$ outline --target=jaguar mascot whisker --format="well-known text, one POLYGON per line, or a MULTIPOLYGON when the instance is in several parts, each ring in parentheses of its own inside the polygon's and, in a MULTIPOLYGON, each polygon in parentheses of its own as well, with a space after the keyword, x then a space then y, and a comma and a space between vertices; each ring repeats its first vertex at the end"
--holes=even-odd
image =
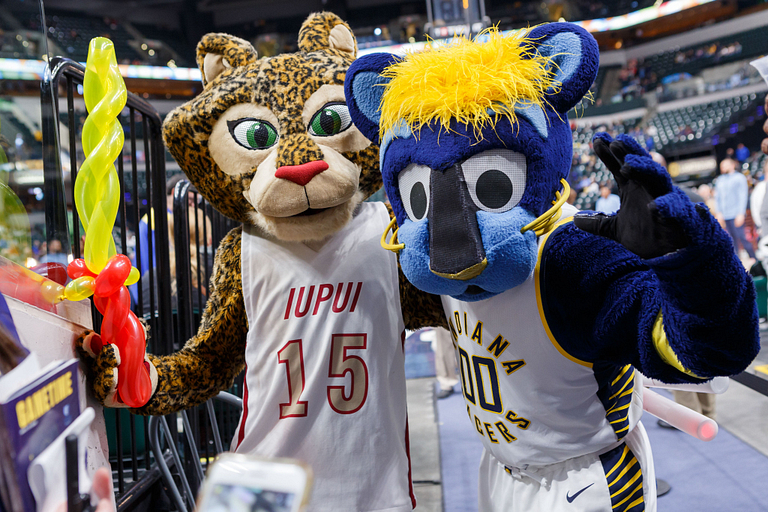
POLYGON ((406 278, 425 292, 440 294, 456 349, 467 413, 485 448, 480 468, 479 503, 480 511, 656 511, 655 477, 647 437, 641 423, 642 391, 638 372, 668 382, 697 382, 742 371, 760 350, 754 289, 727 236, 703 204, 693 204, 648 153, 629 137, 596 134, 593 149, 613 174, 620 189, 621 207, 616 215, 578 214, 565 203, 573 140, 566 113, 586 94, 597 73, 599 54, 595 39, 579 26, 553 22, 505 37, 493 30, 474 41, 461 40, 402 57, 382 53, 367 55, 352 64, 346 78, 347 101, 354 124, 380 147, 380 168, 396 219, 395 234, 385 247, 398 252, 406 278))
MULTIPOLYGON (((158 376, 151 400, 137 414, 166 414, 199 404, 231 386, 235 376, 245 369, 244 411, 231 448, 238 452, 299 459, 313 467, 314 483, 310 511, 410 511, 415 504, 410 479, 404 369, 404 329, 445 324, 439 298, 419 291, 404 278, 395 256, 380 249, 379 239, 391 216, 383 203, 361 202, 381 187, 377 145, 372 144, 351 121, 343 88, 346 71, 356 57, 357 44, 348 25, 331 13, 312 14, 301 27, 298 52, 259 59, 249 42, 224 34, 207 34, 197 46, 197 59, 205 87, 199 96, 170 113, 163 126, 167 147, 196 188, 221 213, 243 223, 227 235, 217 250, 208 299, 199 331, 177 354, 148 357, 158 376)), ((107 406, 121 406, 116 384, 119 355, 115 346, 102 347, 97 335, 89 334, 80 338, 84 358, 92 370, 94 392, 107 406)))

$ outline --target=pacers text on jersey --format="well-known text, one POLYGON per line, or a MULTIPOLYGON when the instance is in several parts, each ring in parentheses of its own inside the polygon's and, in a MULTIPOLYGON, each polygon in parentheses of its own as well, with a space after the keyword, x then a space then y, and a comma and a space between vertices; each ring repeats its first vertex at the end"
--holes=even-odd
POLYGON ((316 315, 321 311, 326 314, 329 308, 334 313, 340 313, 346 310, 350 313, 354 312, 360 296, 363 282, 349 282, 336 285, 330 284, 310 285, 309 287, 291 288, 289 294, 285 311, 284 319, 288 320, 292 314, 296 318, 300 318, 309 314, 316 315))

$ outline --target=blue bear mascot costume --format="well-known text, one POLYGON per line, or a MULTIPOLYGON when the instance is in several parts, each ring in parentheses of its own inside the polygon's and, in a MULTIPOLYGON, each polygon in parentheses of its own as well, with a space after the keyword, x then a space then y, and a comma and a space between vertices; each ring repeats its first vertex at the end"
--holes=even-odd
POLYGON ((594 150, 614 176, 620 189, 621 208, 616 215, 579 214, 565 203, 572 152, 572 136, 566 114, 587 92, 597 73, 599 56, 596 40, 579 26, 554 22, 505 37, 493 30, 472 41, 462 39, 402 58, 380 52, 357 59, 346 74, 345 93, 355 125, 380 147, 381 170, 395 216, 391 243, 382 238, 382 245, 398 252, 405 276, 420 289, 441 296, 456 348, 467 412, 484 445, 479 482, 480 511, 656 511, 655 477, 648 439, 640 421, 643 394, 638 372, 666 382, 697 382, 742 371, 760 350, 755 295, 751 280, 734 253, 731 241, 703 205, 690 202, 682 191, 672 185, 669 175, 632 138, 595 135, 594 150))

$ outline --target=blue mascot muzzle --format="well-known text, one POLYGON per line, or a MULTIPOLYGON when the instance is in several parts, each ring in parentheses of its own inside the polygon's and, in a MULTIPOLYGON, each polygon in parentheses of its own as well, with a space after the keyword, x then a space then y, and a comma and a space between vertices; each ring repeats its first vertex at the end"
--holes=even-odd
MULTIPOLYGON (((418 288, 433 294, 448 295, 460 300, 471 301, 483 300, 503 292, 524 282, 533 272, 537 256, 537 238, 552 228, 569 193, 568 183, 563 180, 564 192, 558 192, 553 207, 537 218, 518 205, 503 213, 492 213, 479 209, 470 194, 458 164, 441 171, 430 171, 428 194, 421 188, 411 187, 409 202, 409 217, 415 216, 418 220, 407 218, 394 231, 391 242, 385 241, 389 232, 397 224, 394 218, 381 238, 382 247, 400 253, 400 264, 407 278, 418 288)), ((504 202, 502 190, 497 192, 504 202)))

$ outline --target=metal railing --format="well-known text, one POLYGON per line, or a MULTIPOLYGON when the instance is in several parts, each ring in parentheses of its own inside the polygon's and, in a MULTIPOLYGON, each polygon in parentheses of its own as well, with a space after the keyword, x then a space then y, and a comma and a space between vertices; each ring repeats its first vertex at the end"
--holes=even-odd
MULTIPOLYGON (((173 209, 169 210, 166 189, 165 152, 162 139, 162 122, 156 110, 145 100, 129 92, 126 107, 119 117, 126 136, 125 146, 116 163, 121 190, 117 221, 113 233, 118 251, 130 256, 142 275, 141 281, 132 289, 132 310, 151 327, 147 351, 161 356, 176 351, 196 333, 207 296, 207 287, 212 271, 215 248, 228 232, 238 224, 215 211, 185 179, 174 188, 173 209), (176 270, 171 272, 171 253, 172 249, 176 270), (169 215, 173 220, 173 234, 169 230, 169 215)), ((199 474, 232 437, 239 419, 239 409, 230 404, 209 402, 180 414, 149 420, 120 409, 104 409, 107 426, 118 510, 127 510, 148 497, 165 472, 173 470, 177 476, 194 475, 184 489, 185 500, 193 500, 202 478, 199 474), (167 450, 162 454, 163 463, 150 450, 150 439, 158 434, 148 428, 162 420, 166 440, 182 451, 181 459, 167 450), (193 456, 190 446, 194 446, 198 456, 193 456)), ((84 159, 79 137, 86 112, 78 88, 83 83, 84 69, 79 63, 63 58, 54 58, 46 69, 41 88, 46 236, 48 241, 59 239, 63 250, 77 258, 82 256, 81 229, 73 194, 78 169, 84 159), (69 174, 62 167, 62 155, 68 155, 69 174)), ((100 328, 101 316, 94 306, 92 310, 95 330, 100 328)), ((242 395, 242 376, 230 391, 242 395)), ((171 495, 170 500, 178 503, 177 496, 171 495)))
MULTIPOLYGON (((158 291, 149 295, 149 307, 145 309, 141 282, 134 290, 133 311, 150 325, 149 351, 156 354, 172 353, 174 334, 171 305, 171 289, 164 150, 161 131, 162 122, 156 110, 146 101, 129 92, 126 107, 118 117, 126 132, 126 143, 117 163, 121 194, 118 216, 113 235, 120 252, 132 256, 144 279, 149 279, 149 289, 158 291), (142 221, 146 224, 146 237, 138 236, 142 221), (135 239, 134 251, 130 251, 128 245, 129 239, 135 239), (142 265, 142 253, 149 256, 147 265, 142 265)), ((82 255, 80 222, 74 205, 73 192, 77 171, 84 158, 78 136, 85 116, 84 105, 77 92, 84 79, 84 66, 68 59, 58 57, 51 60, 45 71, 41 87, 45 212, 47 241, 60 240, 63 251, 77 258, 82 255), (70 172, 68 177, 61 165, 62 148, 68 151, 70 172), (59 130, 62 123, 68 130, 68 140, 62 141, 59 130), (65 101, 65 112, 60 112, 59 101, 65 101), (62 89, 66 95, 65 100, 59 98, 62 89)), ((110 451, 119 511, 132 505, 160 478, 153 464, 148 443, 148 422, 120 409, 105 409, 105 419, 114 423, 113 446, 110 451)), ((95 330, 100 328, 101 316, 94 306, 92 310, 95 330)))

